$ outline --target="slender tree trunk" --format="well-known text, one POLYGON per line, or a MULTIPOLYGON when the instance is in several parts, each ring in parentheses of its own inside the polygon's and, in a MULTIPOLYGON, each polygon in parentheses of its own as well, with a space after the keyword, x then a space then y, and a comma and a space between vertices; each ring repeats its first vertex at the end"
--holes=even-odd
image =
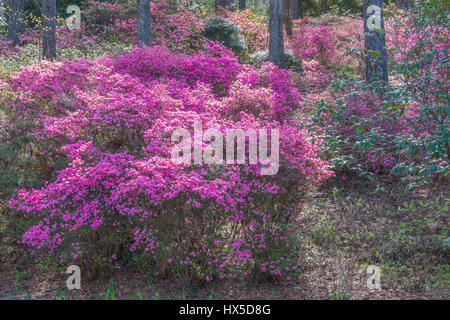
POLYGON ((268 6, 270 4, 270 0, 254 0, 254 7, 258 7, 257 8, 264 6, 268 6))
POLYGON ((388 84, 387 63, 387 57, 385 43, 385 35, 383 11, 382 8, 383 0, 364 0, 363 6, 364 14, 364 31, 365 35, 364 39, 365 51, 366 73, 366 80, 370 82, 375 81, 382 81, 386 85, 388 84))
POLYGON ((270 6, 269 29, 269 60, 281 68, 285 67, 284 66, 284 50, 283 27, 283 5, 282 0, 270 0, 270 6))
POLYGON ((328 10, 328 5, 327 0, 320 0, 320 13, 323 14, 327 12, 328 10))
POLYGON ((293 0, 292 9, 292 18, 295 20, 299 19, 300 15, 300 0, 293 0))
POLYGON ((43 20, 43 58, 45 59, 52 60, 56 58, 56 0, 42 0, 43 20))
POLYGON ((292 0, 283 0, 283 20, 286 32, 287 35, 290 36, 292 35, 292 0))
POLYGON ((239 0, 239 10, 245 10, 246 8, 246 0, 239 0))
POLYGON ((137 22, 138 44, 141 46, 151 46, 152 41, 151 40, 151 33, 150 28, 151 24, 150 7, 150 0, 138 0, 137 13, 137 22))
POLYGON ((24 30, 24 0, 8 0, 8 14, 9 18, 8 23, 8 32, 7 36, 9 41, 11 41, 11 46, 15 46, 19 43, 20 39, 20 35, 24 30))

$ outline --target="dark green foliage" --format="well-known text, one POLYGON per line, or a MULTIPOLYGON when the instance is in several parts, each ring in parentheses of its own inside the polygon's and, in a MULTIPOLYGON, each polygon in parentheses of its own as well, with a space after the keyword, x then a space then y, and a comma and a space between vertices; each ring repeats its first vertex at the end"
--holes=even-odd
POLYGON ((205 28, 204 33, 207 38, 213 41, 217 42, 221 42, 227 47, 233 50, 234 53, 240 56, 245 52, 246 48, 246 43, 241 31, 239 27, 235 25, 232 21, 218 17, 213 17, 205 21, 205 28))
MULTIPOLYGON (((56 2, 56 11, 58 16, 62 16, 64 17, 68 16, 66 12, 66 8, 70 5, 77 5, 82 9, 87 5, 89 1, 87 0, 59 0, 57 1, 56 2)), ((25 12, 28 14, 32 13, 35 16, 40 16, 41 12, 42 1, 40 0, 29 0, 25 1, 25 12)))
MULTIPOLYGON (((38 178, 33 170, 32 150, 29 146, 32 139, 26 132, 29 130, 29 124, 23 121, 18 121, 14 123, 14 133, 13 137, 9 143, 4 143, 0 144, 0 198, 9 198, 14 190, 19 187, 28 186, 33 186, 38 178)), ((3 119, 4 115, 0 109, 0 121, 3 119)))
POLYGON ((362 1, 358 0, 333 0, 331 3, 331 8, 337 13, 341 14, 346 13, 350 13, 361 14, 362 12, 362 1))
MULTIPOLYGON (((285 60, 284 58, 285 67, 289 69, 296 70, 300 69, 301 68, 301 64, 293 54, 289 52, 285 52, 285 60)), ((250 56, 249 62, 250 64, 254 64, 263 62, 268 61, 268 52, 267 50, 265 51, 261 51, 257 52, 250 56)))
POLYGON ((317 5, 315 1, 313 0, 301 0, 299 3, 299 15, 300 17, 317 15, 318 11, 317 5))
POLYGON ((415 41, 411 47, 399 48, 394 53, 402 57, 390 61, 390 75, 399 81, 387 88, 383 82, 367 83, 350 74, 336 75, 333 83, 335 91, 340 97, 331 103, 322 101, 317 103, 318 112, 314 120, 320 124, 331 124, 324 127, 326 131, 326 152, 330 157, 335 170, 344 169, 355 172, 364 177, 379 181, 379 177, 383 175, 396 176, 406 182, 411 188, 423 183, 429 183, 438 178, 448 177, 450 154, 449 144, 450 113, 448 101, 448 89, 446 72, 449 68, 447 41, 448 20, 438 18, 448 12, 443 3, 435 1, 416 2, 408 14, 412 23, 404 32, 415 41), (387 165, 382 163, 387 159, 393 163, 387 165), (374 159, 379 162, 376 167, 374 159))

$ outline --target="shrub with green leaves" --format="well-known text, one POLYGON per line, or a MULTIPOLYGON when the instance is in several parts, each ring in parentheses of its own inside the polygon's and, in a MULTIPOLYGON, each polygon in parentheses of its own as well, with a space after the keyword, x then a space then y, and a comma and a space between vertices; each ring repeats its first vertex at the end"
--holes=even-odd
MULTIPOLYGON (((293 54, 289 52, 285 52, 284 61, 285 59, 285 64, 286 68, 296 70, 300 68, 301 68, 301 66, 300 62, 293 54)), ((264 62, 269 61, 269 54, 268 50, 264 50, 266 51, 261 51, 257 52, 250 56, 249 63, 252 64, 256 64, 264 62)))
POLYGON ((334 0, 331 5, 335 12, 340 13, 349 13, 347 12, 354 13, 358 13, 362 12, 362 1, 358 0, 334 0))
POLYGON ((244 37, 243 37, 241 29, 237 26, 230 20, 219 17, 215 17, 205 20, 205 26, 204 33, 207 38, 211 40, 216 42, 220 42, 227 47, 233 50, 234 53, 240 56, 245 52, 246 48, 246 42, 244 37))
POLYGON ((397 175, 406 180, 411 187, 418 183, 427 182, 438 176, 447 176, 449 169, 449 129, 450 125, 448 96, 449 44, 449 29, 448 20, 436 18, 449 13, 448 9, 441 3, 434 1, 417 2, 409 14, 403 36, 406 40, 405 45, 393 50, 393 57, 389 62, 391 83, 387 88, 381 83, 368 83, 359 79, 350 71, 335 75, 334 83, 334 101, 321 101, 317 103, 318 111, 314 119, 321 129, 325 137, 324 152, 332 160, 335 170, 349 170, 377 181, 381 175, 397 175))

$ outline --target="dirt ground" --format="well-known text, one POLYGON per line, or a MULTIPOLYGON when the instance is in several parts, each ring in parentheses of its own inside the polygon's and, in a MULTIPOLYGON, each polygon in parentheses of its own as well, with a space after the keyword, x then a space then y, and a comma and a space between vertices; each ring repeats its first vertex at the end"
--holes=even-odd
POLYGON ((145 273, 134 270, 121 270, 112 275, 110 279, 87 280, 82 278, 81 290, 67 290, 65 267, 43 254, 17 243, 14 232, 6 234, 4 228, 0 228, 0 299, 7 299, 311 299, 449 299, 450 280, 449 271, 449 204, 448 181, 442 181, 420 192, 407 192, 398 186, 392 186, 383 192, 373 193, 373 187, 351 179, 344 180, 340 177, 311 191, 307 205, 302 212, 298 225, 305 258, 305 268, 299 278, 279 283, 256 283, 228 281, 206 287, 184 286, 179 283, 162 280, 154 281, 145 273), (380 290, 368 290, 366 269, 370 264, 380 267, 380 290))

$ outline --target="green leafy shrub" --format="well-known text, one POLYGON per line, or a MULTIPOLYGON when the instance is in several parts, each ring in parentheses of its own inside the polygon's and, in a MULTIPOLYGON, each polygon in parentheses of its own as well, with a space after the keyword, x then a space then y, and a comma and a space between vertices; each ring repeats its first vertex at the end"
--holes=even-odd
POLYGON ((330 100, 317 102, 318 110, 315 120, 327 138, 323 150, 331 158, 336 170, 349 170, 376 181, 381 175, 395 175, 406 180, 411 188, 419 183, 431 182, 433 178, 447 175, 449 170, 449 130, 450 126, 447 83, 449 65, 448 52, 448 23, 436 18, 440 12, 445 12, 444 5, 431 1, 425 1, 416 5, 415 9, 411 11, 407 27, 402 31, 404 39, 408 39, 399 49, 395 49, 390 63, 391 85, 385 88, 382 83, 369 83, 359 80, 350 71, 337 75, 334 80, 334 91, 330 100), (436 12, 435 16, 428 14, 432 7, 436 12))
POLYGON ((332 10, 333 8, 336 13, 347 13, 349 12, 354 13, 358 13, 362 12, 362 1, 358 0, 334 0, 332 6, 332 10))
MULTIPOLYGON (((296 70, 300 68, 301 68, 301 66, 300 62, 293 54, 289 52, 285 52, 285 64, 286 68, 296 70)), ((249 63, 252 64, 256 64, 268 61, 269 59, 269 55, 268 50, 264 50, 266 51, 261 51, 257 52, 250 56, 249 63)))
POLYGON ((205 21, 205 26, 204 33, 207 38, 213 41, 217 42, 221 42, 227 47, 233 50, 234 53, 240 56, 245 53, 246 47, 246 42, 243 36, 240 28, 234 24, 231 20, 218 17, 213 17, 205 21))

